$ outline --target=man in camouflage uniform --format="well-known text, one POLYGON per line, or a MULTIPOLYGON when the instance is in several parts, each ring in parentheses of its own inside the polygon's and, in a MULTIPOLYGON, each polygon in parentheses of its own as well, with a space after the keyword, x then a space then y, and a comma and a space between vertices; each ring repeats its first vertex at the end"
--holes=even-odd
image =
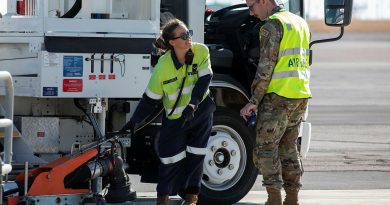
POLYGON ((265 205, 282 205, 281 187, 285 188, 286 196, 283 205, 298 205, 298 192, 301 186, 301 176, 303 172, 297 148, 297 141, 300 124, 306 111, 308 99, 311 95, 308 85, 309 81, 308 58, 310 35, 306 22, 299 17, 285 10, 274 0, 246 0, 251 14, 263 21, 268 20, 260 31, 260 57, 256 75, 251 87, 252 95, 250 101, 239 113, 246 119, 253 111, 258 111, 258 119, 256 129, 257 135, 253 155, 254 163, 263 175, 263 186, 267 188, 268 199, 265 205))

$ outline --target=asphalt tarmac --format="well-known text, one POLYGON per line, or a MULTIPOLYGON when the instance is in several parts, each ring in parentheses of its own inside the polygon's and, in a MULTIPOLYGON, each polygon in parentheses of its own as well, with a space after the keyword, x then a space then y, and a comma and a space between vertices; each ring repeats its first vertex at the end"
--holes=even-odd
MULTIPOLYGON (((313 62, 311 69, 311 89, 314 97, 310 100, 308 121, 312 123, 312 137, 311 146, 307 158, 303 160, 305 171, 303 178, 303 185, 300 197, 301 205, 316 205, 335 204, 339 205, 360 204, 390 204, 390 47, 390 33, 347 33, 340 41, 322 44, 317 44, 312 47, 314 51, 313 62)), ((261 184, 262 177, 258 176, 257 181, 249 194, 237 204, 242 205, 263 204, 266 199, 266 194, 261 184)), ((141 204, 153 204, 155 194, 154 189, 155 185, 139 184, 135 183, 135 187, 144 202, 141 204)), ((313 40, 317 39, 336 36, 336 34, 313 33, 313 40)), ((181 204, 177 197, 171 204, 181 204)))

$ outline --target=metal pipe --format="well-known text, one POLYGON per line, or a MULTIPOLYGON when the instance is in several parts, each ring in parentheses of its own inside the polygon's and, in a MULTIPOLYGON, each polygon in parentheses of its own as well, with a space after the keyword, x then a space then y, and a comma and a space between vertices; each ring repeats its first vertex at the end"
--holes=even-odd
POLYGON ((28 161, 25 162, 24 177, 24 196, 27 196, 28 192, 28 161))
POLYGON ((34 10, 33 12, 34 7, 34 1, 33 0, 29 0, 29 16, 33 16, 33 15, 34 10))
POLYGON ((311 48, 314 44, 323 43, 329 42, 336 41, 340 39, 341 39, 344 34, 344 27, 342 27, 340 28, 340 32, 339 36, 335 37, 336 38, 322 39, 314 41, 309 44, 309 48, 311 48))
POLYGON ((340 39, 341 39, 344 34, 344 27, 342 27, 340 28, 340 32, 339 36, 335 37, 336 38, 322 39, 314 41, 309 44, 310 51, 309 60, 309 65, 312 65, 313 59, 313 50, 311 50, 311 47, 315 44, 320 43, 324 43, 329 42, 336 41, 340 39))
MULTIPOLYGON (((101 105, 103 108, 102 112, 97 114, 98 118, 98 123, 101 134, 99 141, 103 140, 105 135, 105 131, 106 127, 105 128, 106 114, 106 109, 108 102, 108 98, 102 98, 101 101, 102 99, 101 105)), ((94 179, 92 185, 93 183, 92 191, 93 189, 94 193, 98 193, 102 191, 102 185, 101 187, 102 182, 102 178, 101 178, 97 177, 99 178, 94 179)))
POLYGON ((0 127, 4 128, 5 127, 9 127, 13 125, 13 124, 12 120, 8 119, 0 119, 0 127))
MULTIPOLYGON (((5 81, 6 89, 5 100, 4 104, 5 104, 4 108, 5 112, 5 118, 10 120, 13 121, 14 99, 14 89, 12 77, 10 73, 6 71, 0 71, 0 80, 5 81)), ((10 127, 5 127, 4 146, 4 164, 9 164, 11 163, 12 155, 12 142, 13 126, 8 126, 10 127)))
MULTIPOLYGON (((0 205, 4 204, 3 203, 3 199, 2 201, 3 197, 3 182, 2 169, 0 169, 0 205)), ((2 165, 2 161, 0 156, 0 165, 2 165)))
POLYGON ((102 112, 97 114, 98 116, 98 122, 100 130, 103 136, 105 135, 105 131, 106 127, 105 125, 106 115, 106 109, 108 105, 108 98, 102 98, 102 100, 101 104, 102 103, 103 110, 102 112))
POLYGON ((35 0, 33 0, 33 16, 36 16, 37 5, 37 1, 35 0))
POLYGON ((25 16, 30 16, 30 12, 32 12, 30 10, 31 0, 27 0, 23 2, 25 2, 25 16))

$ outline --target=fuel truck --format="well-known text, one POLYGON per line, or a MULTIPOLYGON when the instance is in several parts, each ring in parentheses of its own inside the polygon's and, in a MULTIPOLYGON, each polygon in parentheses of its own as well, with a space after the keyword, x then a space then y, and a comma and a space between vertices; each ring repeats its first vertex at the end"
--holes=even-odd
MULTIPOLYGON (((234 204, 244 197, 252 187, 259 173, 252 163, 252 148, 255 142, 254 128, 248 128, 238 111, 247 103, 250 96, 250 86, 257 68, 259 49, 259 29, 264 23, 249 15, 249 10, 244 2, 214 11, 208 8, 205 0, 0 0, 0 112, 1 160, 2 168, 0 173, 1 191, 0 204, 33 204, 37 205, 68 204, 130 204, 137 201, 136 191, 132 190, 129 175, 139 175, 142 183, 157 183, 159 158, 156 151, 163 110, 151 116, 133 134, 116 132, 130 119, 146 87, 158 57, 152 44, 160 33, 161 25, 171 18, 181 18, 194 32, 193 41, 204 43, 209 47, 214 76, 210 88, 217 106, 204 164, 204 172, 199 204, 217 205, 234 204)), ((352 0, 324 0, 325 24, 340 27, 340 35, 334 38, 315 41, 310 44, 338 40, 343 35, 344 29, 351 21, 352 0)), ((299 145, 301 156, 305 157, 309 149, 311 133, 311 123, 304 121, 301 127, 299 145)), ((284 7, 293 13, 305 17, 305 0, 281 0, 284 7)))

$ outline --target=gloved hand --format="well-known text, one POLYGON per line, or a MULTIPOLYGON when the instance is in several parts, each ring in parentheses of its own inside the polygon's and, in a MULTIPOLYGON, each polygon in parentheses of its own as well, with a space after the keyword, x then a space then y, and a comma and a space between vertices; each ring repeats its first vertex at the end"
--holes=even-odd
POLYGON ((195 110, 194 107, 190 106, 192 105, 187 105, 187 107, 183 110, 182 114, 183 122, 182 126, 183 128, 185 124, 194 118, 194 114, 195 110))
POLYGON ((121 132, 129 132, 130 130, 130 133, 134 133, 135 124, 136 124, 131 118, 130 121, 129 121, 125 124, 126 125, 122 127, 121 132))

